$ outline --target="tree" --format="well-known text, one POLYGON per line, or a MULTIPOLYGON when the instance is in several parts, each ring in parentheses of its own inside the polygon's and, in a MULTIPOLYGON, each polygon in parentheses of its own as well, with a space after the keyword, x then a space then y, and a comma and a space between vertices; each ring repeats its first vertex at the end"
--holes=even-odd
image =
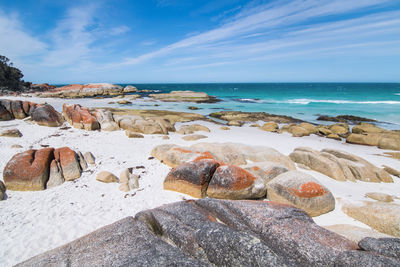
POLYGON ((0 55, 0 89, 6 89, 14 91, 18 91, 23 89, 26 84, 23 80, 20 80, 24 77, 22 73, 19 69, 14 67, 13 64, 7 57, 0 55))

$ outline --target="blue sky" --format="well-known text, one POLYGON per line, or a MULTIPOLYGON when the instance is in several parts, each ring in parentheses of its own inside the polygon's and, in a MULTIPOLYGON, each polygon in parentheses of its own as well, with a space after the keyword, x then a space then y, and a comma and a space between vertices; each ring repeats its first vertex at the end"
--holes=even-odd
POLYGON ((282 82, 333 81, 400 82, 400 0, 297 0, 292 1, 196 0, 111 0, 88 1, 66 0, 0 0, 0 54, 8 57, 23 71, 26 80, 37 82, 62 83, 108 82, 119 83, 168 82, 282 82))

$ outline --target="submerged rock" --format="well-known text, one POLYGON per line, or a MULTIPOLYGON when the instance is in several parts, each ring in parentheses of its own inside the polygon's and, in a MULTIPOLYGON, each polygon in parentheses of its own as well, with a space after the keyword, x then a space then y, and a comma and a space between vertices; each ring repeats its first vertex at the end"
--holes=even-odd
POLYGON ((154 99, 166 102, 186 102, 205 103, 215 103, 221 101, 216 98, 217 97, 210 96, 207 94, 203 92, 185 91, 172 91, 169 93, 155 94, 151 94, 148 96, 154 99))
POLYGON ((219 119, 224 120, 230 122, 240 121, 245 122, 250 122, 261 121, 270 122, 270 121, 278 123, 286 123, 301 122, 303 121, 287 116, 271 114, 263 112, 252 112, 230 111, 222 111, 220 112, 211 113, 210 116, 219 119))

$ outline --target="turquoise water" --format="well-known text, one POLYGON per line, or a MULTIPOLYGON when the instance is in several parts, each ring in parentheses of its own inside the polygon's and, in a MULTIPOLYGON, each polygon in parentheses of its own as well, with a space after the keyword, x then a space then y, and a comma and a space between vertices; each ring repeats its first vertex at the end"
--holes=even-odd
POLYGON ((139 89, 159 90, 161 92, 169 92, 173 90, 184 90, 201 91, 220 98, 221 102, 213 104, 208 104, 166 103, 159 107, 180 111, 187 111, 187 106, 196 106, 202 108, 196 112, 207 114, 221 110, 258 111, 291 116, 315 123, 318 115, 352 115, 370 118, 382 122, 384 127, 394 129, 400 129, 400 83, 235 83, 223 84, 214 84, 133 84, 139 89))

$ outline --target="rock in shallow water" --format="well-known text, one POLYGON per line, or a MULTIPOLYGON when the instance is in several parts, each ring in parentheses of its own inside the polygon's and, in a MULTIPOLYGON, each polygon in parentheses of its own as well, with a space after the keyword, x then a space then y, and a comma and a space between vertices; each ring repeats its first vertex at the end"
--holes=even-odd
MULTIPOLYGON (((358 245, 317 225, 304 212, 296 208, 271 202, 257 201, 232 201, 208 199, 194 201, 178 202, 138 213, 135 218, 129 217, 102 228, 70 243, 32 258, 20 264, 19 266, 40 266, 59 265, 80 266, 84 265, 97 266, 125 266, 129 265, 152 266, 208 266, 212 265, 225 266, 251 265, 264 266, 332 266, 341 259, 341 254, 357 252, 358 245)), ((384 262, 382 258, 376 257, 375 262, 380 263, 384 262)), ((357 257, 370 258, 358 252, 357 257)), ((382 257, 396 263, 395 258, 382 257)))

